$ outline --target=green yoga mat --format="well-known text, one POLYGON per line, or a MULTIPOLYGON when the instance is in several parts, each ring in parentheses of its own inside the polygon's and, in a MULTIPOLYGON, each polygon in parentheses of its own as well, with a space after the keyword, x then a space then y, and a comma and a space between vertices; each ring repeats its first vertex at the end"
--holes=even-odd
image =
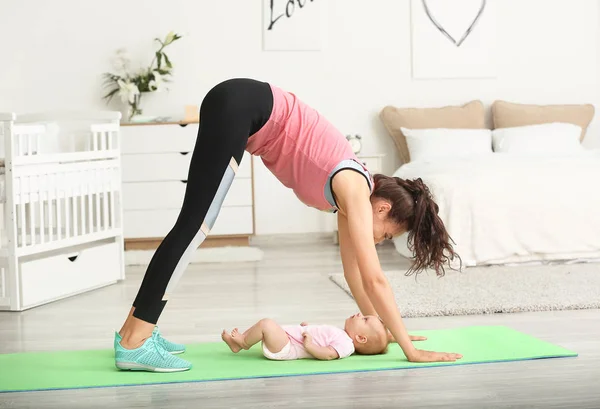
POLYGON ((193 362, 193 368, 185 372, 163 374, 157 373, 118 371, 114 365, 113 349, 97 350, 17 353, 0 355, 0 392, 7 392, 135 385, 226 380, 250 378, 293 376, 334 373, 389 370, 443 366, 577 356, 574 352, 503 326, 478 326, 443 330, 415 331, 416 334, 428 336, 428 340, 414 343, 421 349, 462 353, 464 357, 460 361, 445 363, 414 363, 408 362, 397 344, 391 344, 387 354, 375 356, 352 356, 341 360, 325 361, 309 360, 287 361, 270 361, 262 356, 259 344, 251 349, 234 355, 223 342, 189 345, 186 353, 180 356, 193 362))

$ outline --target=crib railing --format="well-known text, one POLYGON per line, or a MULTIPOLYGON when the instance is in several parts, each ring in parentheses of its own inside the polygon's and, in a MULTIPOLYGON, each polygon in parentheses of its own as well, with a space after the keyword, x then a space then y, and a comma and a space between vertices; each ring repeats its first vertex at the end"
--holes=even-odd
POLYGON ((52 163, 70 161, 85 161, 98 159, 115 158, 119 156, 119 124, 94 124, 89 127, 89 131, 83 132, 74 132, 68 135, 57 133, 53 141, 49 136, 55 123, 42 125, 20 124, 14 125, 12 131, 13 137, 11 154, 14 165, 42 163, 52 163))
POLYGON ((99 239, 115 235, 115 231, 121 228, 119 205, 121 198, 120 191, 120 168, 117 160, 108 160, 62 164, 55 166, 35 167, 31 170, 29 166, 20 171, 14 173, 13 201, 16 233, 15 240, 18 255, 23 255, 88 241, 93 237, 99 239))
POLYGON ((5 160, 2 198, 3 205, 1 231, 3 240, 0 254, 5 256, 9 253, 19 256, 28 255, 115 236, 121 233, 121 186, 118 113, 106 113, 95 123, 96 117, 78 115, 71 113, 67 120, 87 121, 85 127, 57 127, 55 120, 61 120, 58 116, 34 115, 15 121, 5 121, 3 125, 5 160), (53 146, 48 140, 55 137, 53 146))
POLYGON ((39 147, 39 140, 46 132, 46 126, 42 125, 21 125, 14 127, 14 156, 30 156, 38 153, 39 147))

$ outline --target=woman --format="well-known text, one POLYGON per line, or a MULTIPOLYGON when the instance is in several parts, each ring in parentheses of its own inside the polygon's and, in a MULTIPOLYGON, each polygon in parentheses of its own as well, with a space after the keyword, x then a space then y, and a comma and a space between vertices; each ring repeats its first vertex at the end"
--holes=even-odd
POLYGON ((190 363, 173 355, 185 350, 185 346, 172 343, 162 338, 155 325, 169 297, 196 249, 210 232, 245 151, 261 157, 267 168, 305 204, 323 211, 337 212, 341 256, 346 279, 362 314, 379 316, 411 362, 453 361, 462 357, 458 354, 424 351, 415 348, 404 326, 390 287, 380 266, 375 244, 408 231, 416 257, 412 270, 417 271, 430 267, 443 275, 443 264, 456 256, 445 228, 437 214, 438 208, 421 179, 411 181, 379 175, 372 177, 352 152, 346 138, 317 112, 289 93, 269 84, 249 79, 232 79, 219 84, 209 91, 201 106, 199 131, 190 166, 184 202, 178 219, 153 256, 129 315, 114 341, 116 366, 121 369, 173 372, 191 369, 190 363))

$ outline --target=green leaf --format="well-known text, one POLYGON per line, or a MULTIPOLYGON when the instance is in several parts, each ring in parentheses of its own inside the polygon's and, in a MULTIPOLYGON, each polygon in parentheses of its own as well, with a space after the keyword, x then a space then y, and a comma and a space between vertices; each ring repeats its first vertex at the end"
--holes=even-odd
POLYGON ((105 79, 106 80, 112 81, 116 81, 121 78, 120 77, 120 76, 109 73, 104 73, 103 76, 105 79))
POLYGON ((116 89, 114 89, 104 96, 103 99, 107 99, 107 104, 111 101, 113 97, 119 90, 117 87, 116 89))
POLYGON ((106 74, 103 74, 103 78, 104 78, 102 83, 104 88, 108 87, 112 87, 111 88, 117 84, 118 80, 122 79, 121 78, 120 76, 108 73, 104 73, 106 74))
POLYGON ((161 54, 163 55, 165 60, 165 65, 166 63, 167 67, 172 68, 172 64, 168 57, 165 53, 161 54))
POLYGON ((109 80, 105 80, 104 82, 103 80, 102 86, 105 88, 111 88, 117 85, 117 82, 115 81, 109 80))
POLYGON ((157 66, 160 70, 161 67, 162 57, 163 54, 159 51, 157 51, 156 54, 157 62, 157 66))

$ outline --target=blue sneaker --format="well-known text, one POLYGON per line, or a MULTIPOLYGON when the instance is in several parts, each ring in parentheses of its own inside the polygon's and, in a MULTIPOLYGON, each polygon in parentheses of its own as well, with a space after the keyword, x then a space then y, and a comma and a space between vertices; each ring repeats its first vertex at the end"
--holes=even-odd
POLYGON ((157 340, 157 334, 153 332, 152 336, 145 341, 143 345, 138 348, 129 350, 122 347, 118 338, 118 333, 115 333, 115 365, 118 369, 125 370, 159 372, 175 372, 186 371, 192 368, 191 363, 173 355, 163 348, 157 340))
POLYGON ((185 345, 172 342, 167 340, 161 336, 157 325, 154 329, 152 334, 156 334, 156 338, 159 344, 171 354, 180 354, 186 351, 185 345))
MULTIPOLYGON (((185 345, 172 342, 167 340, 161 336, 159 330, 158 326, 154 326, 153 335, 156 335, 156 340, 158 343, 160 345, 171 354, 180 354, 186 351, 185 345)), ((117 332, 116 334, 114 344, 115 350, 117 343, 121 342, 121 337, 117 332)))

